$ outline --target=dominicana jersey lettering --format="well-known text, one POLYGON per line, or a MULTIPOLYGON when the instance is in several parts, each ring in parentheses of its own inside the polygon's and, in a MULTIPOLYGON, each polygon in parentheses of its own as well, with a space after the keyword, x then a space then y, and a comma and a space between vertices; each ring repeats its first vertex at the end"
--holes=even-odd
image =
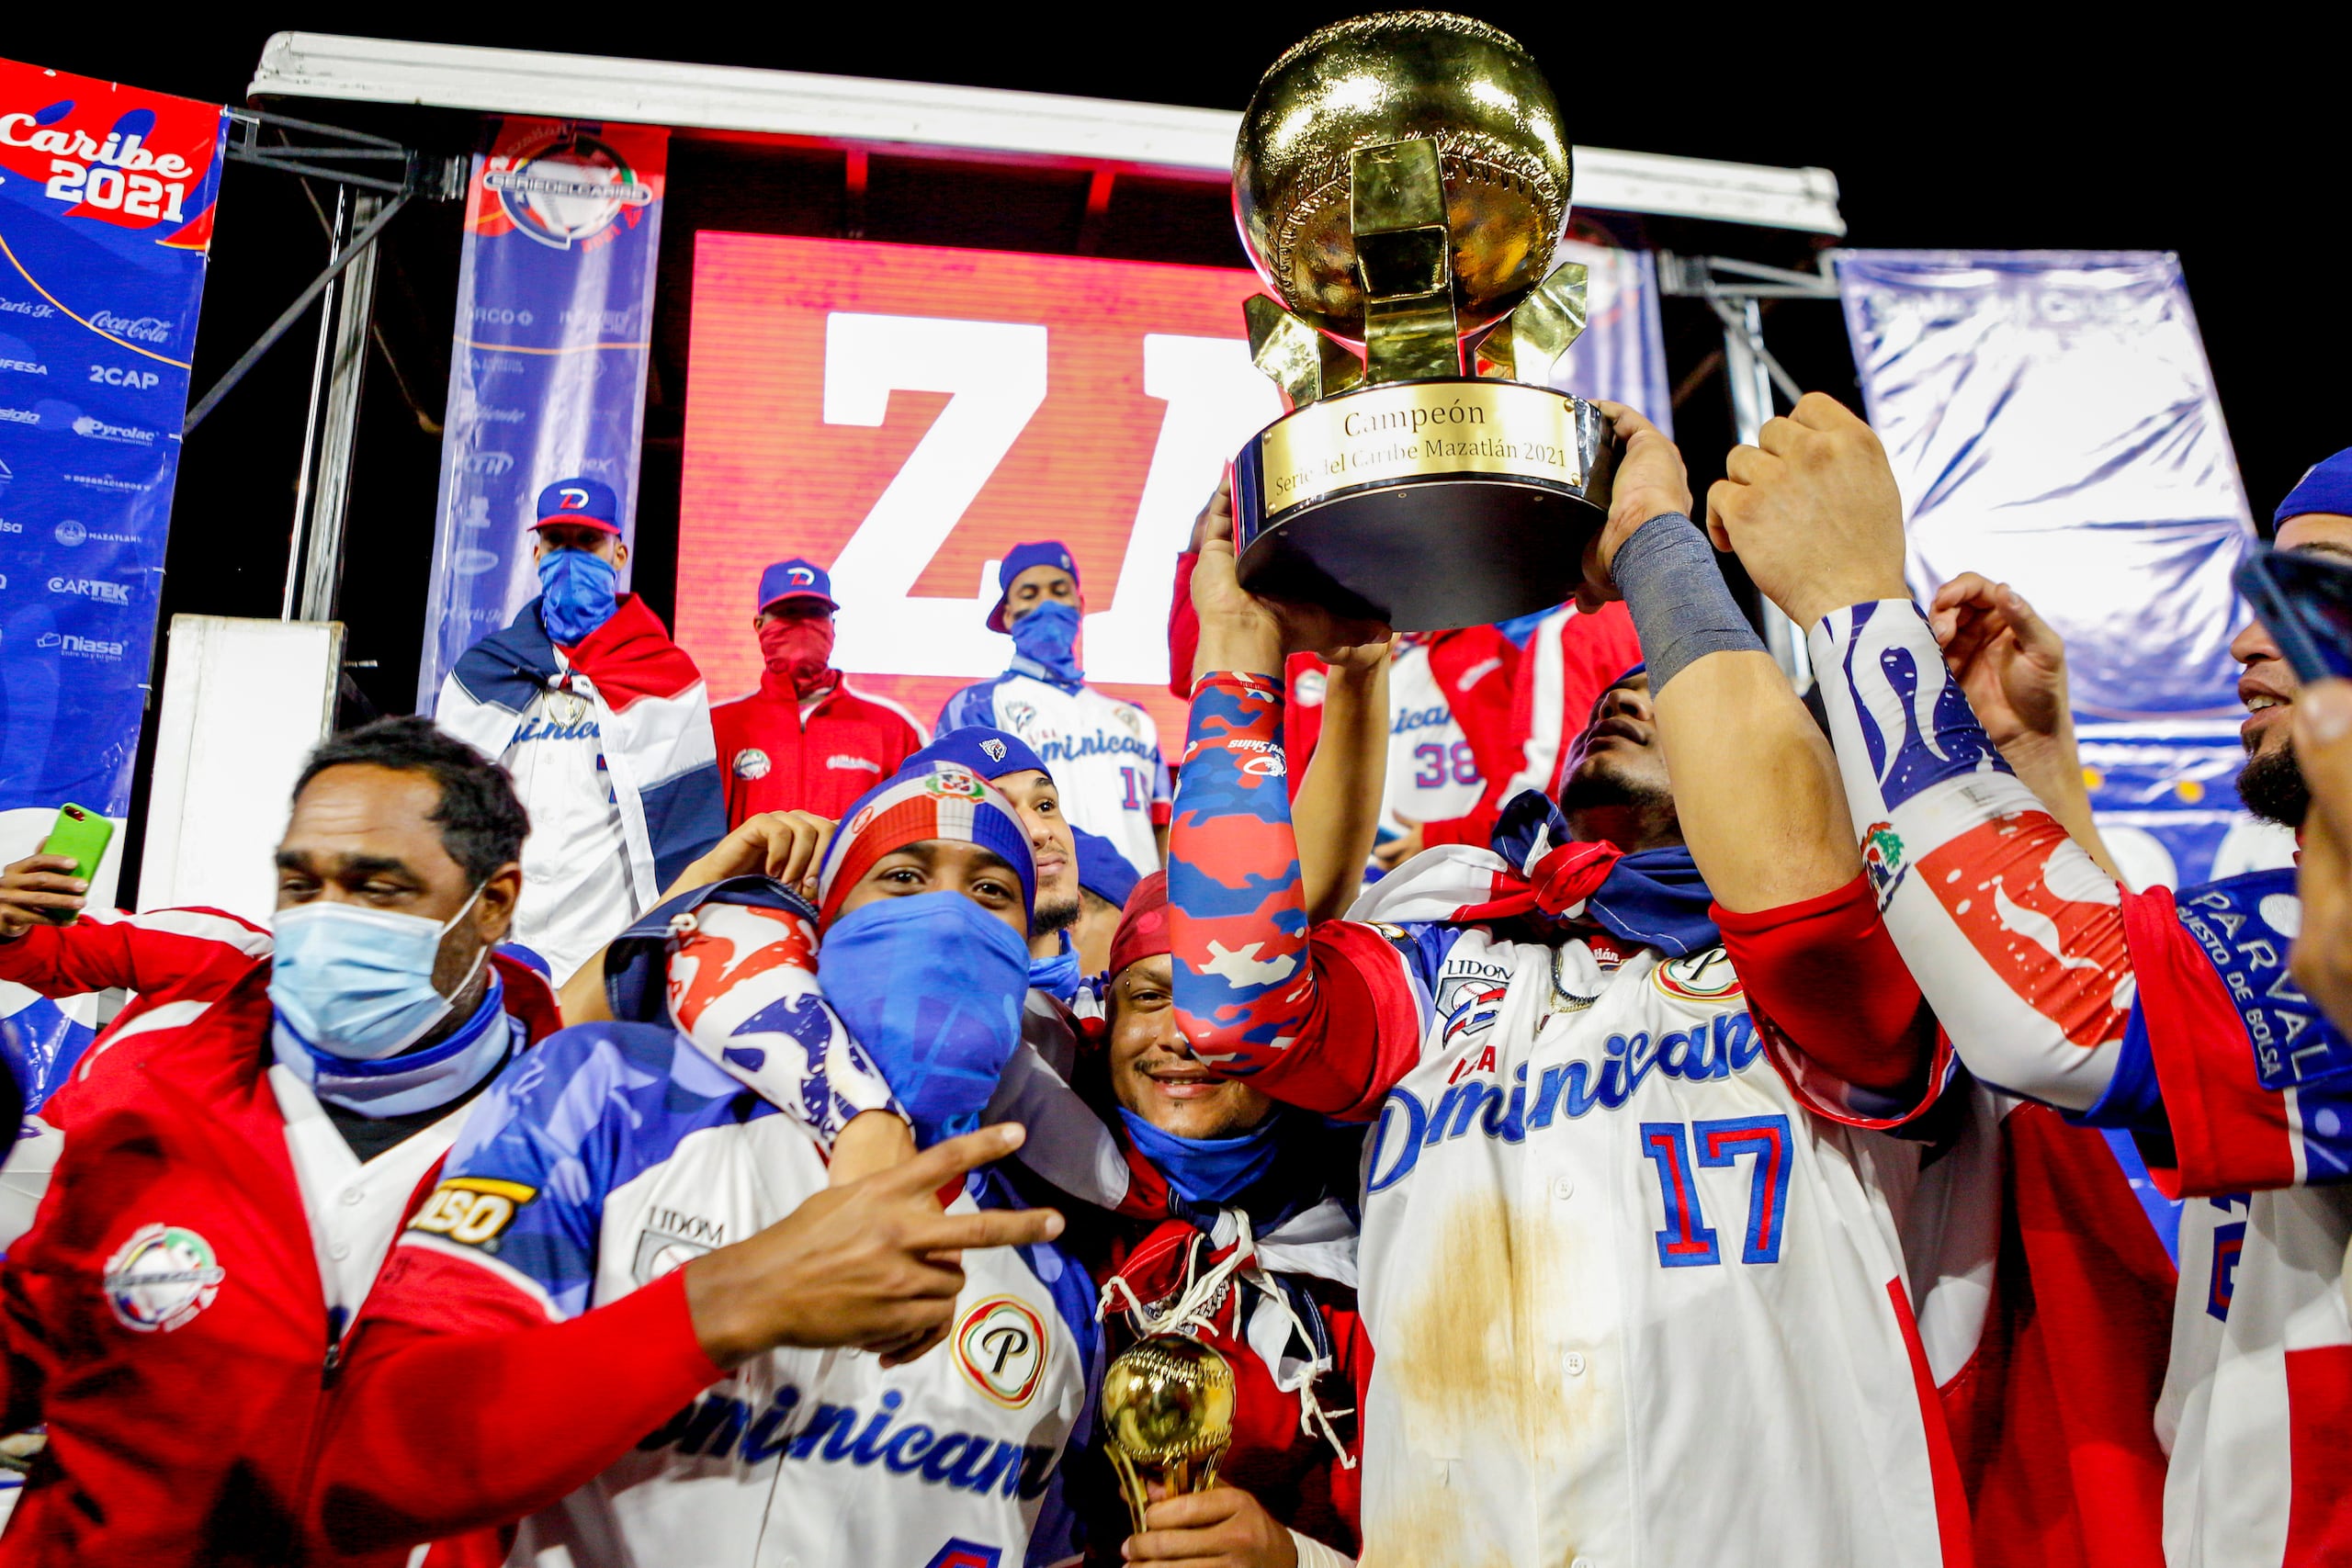
POLYGON ((1209 675, 1196 697, 1172 843, 1177 1001, 1197 1052, 1281 1100, 1377 1121, 1364 1174, 1360 1301, 1377 1349, 1364 1426, 1364 1562, 1582 1563, 1601 1567, 1701 1562, 1929 1564, 1965 1560, 1965 1509, 1906 1297, 1902 1221, 1922 1182, 1920 1144, 1884 1132, 1935 1098, 1944 1064, 1928 1065, 1915 1104, 1843 1084, 1752 1018, 1743 980, 1720 945, 1674 957, 1595 931, 1535 942, 1430 916, 1452 874, 1454 907, 1474 903, 1507 865, 1492 852, 1449 845, 1407 863, 1341 921, 1304 929, 1282 772, 1278 694, 1257 678, 1209 675))
POLYGON ((1911 604, 1890 600, 1837 610, 1810 633, 1849 804, 1887 925, 1962 1059, 1977 1076, 2097 1125, 2132 1132, 2166 1195, 2184 1196, 2171 1358, 2156 1429, 2171 1453, 2164 1505, 2165 1556, 2174 1568, 2258 1568, 2339 1562, 2352 1550, 2352 1326, 2342 1289, 2352 1197, 2352 1046, 2290 981, 2285 958, 2301 920, 2292 872, 2262 871, 2182 891, 2124 892, 2073 841, 2002 761, 1946 671, 1932 633, 1911 604))
POLYGON ((1059 792, 1064 812, 1076 826, 1112 840, 1140 874, 1160 869, 1155 828, 1167 822, 1171 782, 1159 745, 1156 724, 1146 710, 1083 685, 1069 687, 1013 671, 965 689, 951 696, 942 712, 933 739, 956 728, 981 726, 1013 733, 1030 746, 1046 764, 1059 792))
MULTIPOLYGON (((741 1365, 581 1490, 520 1525, 510 1562, 599 1565, 801 1563, 879 1568, 1053 1562, 1075 1558, 1059 1497, 1059 1456, 1086 1421, 1097 1331, 1084 1272, 1051 1247, 971 1252, 950 1341, 912 1363, 886 1371, 872 1354, 782 1349, 741 1365)), ((405 1320, 472 1325, 564 1320, 634 1292, 700 1254, 741 1239, 781 1219, 825 1184, 825 1152, 803 1123, 750 1092, 669 1026, 612 1023, 568 1029, 504 1076, 480 1100, 435 1192, 401 1239, 404 1267, 390 1272, 370 1313, 405 1320)), ((1006 1201, 999 1178, 977 1174, 950 1213, 1006 1201)))

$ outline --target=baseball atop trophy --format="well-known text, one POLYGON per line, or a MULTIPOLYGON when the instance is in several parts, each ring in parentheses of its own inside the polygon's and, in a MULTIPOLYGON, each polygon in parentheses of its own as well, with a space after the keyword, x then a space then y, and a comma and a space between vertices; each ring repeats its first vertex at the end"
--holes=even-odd
POLYGON ((1451 14, 1410 10, 1360 17, 1318 29, 1286 51, 1263 76, 1244 116, 1233 160, 1236 218, 1253 265, 1274 296, 1246 302, 1253 361, 1283 389, 1291 410, 1250 442, 1235 462, 1236 545, 1243 585, 1416 631, 1489 623, 1557 604, 1575 592, 1584 544, 1605 518, 1614 457, 1609 422, 1590 404, 1543 384, 1586 323, 1585 267, 1551 263, 1569 214, 1571 155, 1553 92, 1525 49, 1491 25, 1451 14))
POLYGON ((1232 1439, 1237 1384, 1230 1364, 1216 1350, 1182 1333, 1147 1337, 1113 1360, 1106 1371, 1100 1400, 1106 1455, 1116 1473, 1137 1533, 1146 1530, 1145 1517, 1155 1486, 1163 1496, 1204 1490, 1214 1484, 1216 1468, 1232 1439))

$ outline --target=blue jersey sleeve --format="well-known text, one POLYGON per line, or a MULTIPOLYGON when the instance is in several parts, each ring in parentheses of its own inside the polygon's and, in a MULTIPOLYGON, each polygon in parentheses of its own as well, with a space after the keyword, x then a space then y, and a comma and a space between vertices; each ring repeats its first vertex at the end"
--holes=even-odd
POLYGON ((563 1030, 512 1062, 476 1103, 447 1160, 436 1190, 412 1221, 406 1241, 467 1255, 532 1292, 558 1319, 577 1316, 592 1304, 605 1196, 644 1163, 636 1133, 650 1110, 658 1115, 673 1051, 673 1031, 648 1025, 601 1022, 563 1030))

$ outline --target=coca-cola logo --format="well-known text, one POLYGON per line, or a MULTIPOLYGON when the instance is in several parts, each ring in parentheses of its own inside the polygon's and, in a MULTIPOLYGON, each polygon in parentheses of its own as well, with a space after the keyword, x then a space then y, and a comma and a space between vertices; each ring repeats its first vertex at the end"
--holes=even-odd
POLYGON ((92 316, 91 325, 97 330, 139 342, 163 344, 169 341, 174 324, 161 318, 148 317, 130 319, 102 310, 92 316))

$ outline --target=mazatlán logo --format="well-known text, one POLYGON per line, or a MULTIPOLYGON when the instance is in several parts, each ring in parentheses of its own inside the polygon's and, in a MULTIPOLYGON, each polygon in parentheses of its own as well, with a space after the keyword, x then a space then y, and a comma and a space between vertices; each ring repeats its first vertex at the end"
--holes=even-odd
POLYGON ((1886 908, 1907 868, 1904 859, 1904 843, 1889 821, 1873 823, 1865 832, 1860 845, 1866 872, 1881 908, 1886 908))
POLYGON ((213 1302, 226 1276, 209 1243, 200 1235, 184 1227, 152 1223, 137 1229, 106 1263, 102 1282, 108 1304, 118 1321, 136 1333, 169 1332, 185 1325, 213 1302))
POLYGON ((1020 1408, 1032 1401, 1046 1371, 1047 1343, 1043 1319, 1024 1303, 1012 1296, 994 1296, 976 1304, 961 1317, 954 1337, 954 1350, 959 1370, 987 1397, 1007 1407, 1020 1408))
POLYGON ((631 223, 657 197, 614 148, 585 134, 569 133, 530 151, 492 155, 481 179, 514 228, 535 241, 557 249, 569 249, 596 238, 626 214, 631 223))

